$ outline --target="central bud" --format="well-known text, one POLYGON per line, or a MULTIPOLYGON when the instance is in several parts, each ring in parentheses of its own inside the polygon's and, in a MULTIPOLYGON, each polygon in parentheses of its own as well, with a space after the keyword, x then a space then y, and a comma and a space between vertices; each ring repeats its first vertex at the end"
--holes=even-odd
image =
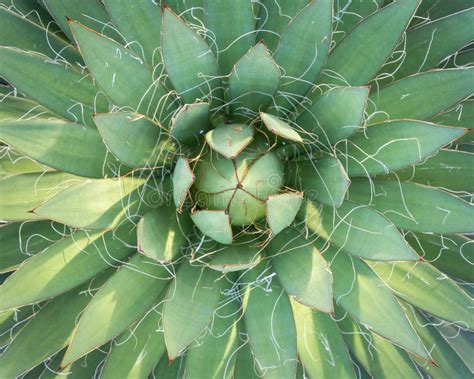
POLYGON ((231 224, 235 226, 243 226, 250 225, 266 216, 266 202, 269 196, 279 193, 283 185, 283 166, 276 154, 263 148, 264 144, 255 142, 238 154, 235 158, 229 159, 210 149, 199 161, 196 165, 194 172, 196 179, 193 188, 194 200, 201 209, 226 211, 229 216, 231 224))
MULTIPOLYGON (((206 144, 201 151, 191 159, 180 157, 177 161, 173 174, 173 199, 176 207, 182 211, 187 199, 192 198, 191 218, 197 228, 205 235, 222 244, 231 244, 240 233, 237 227, 247 227, 255 225, 258 232, 275 235, 290 225, 294 220, 303 201, 303 193, 283 187, 285 181, 283 164, 276 153, 274 147, 279 146, 278 137, 301 143, 301 137, 288 125, 276 117, 261 113, 262 124, 253 125, 239 124, 222 124, 204 134, 206 144)), ((174 136, 189 129, 185 122, 182 128, 174 127, 174 136)))

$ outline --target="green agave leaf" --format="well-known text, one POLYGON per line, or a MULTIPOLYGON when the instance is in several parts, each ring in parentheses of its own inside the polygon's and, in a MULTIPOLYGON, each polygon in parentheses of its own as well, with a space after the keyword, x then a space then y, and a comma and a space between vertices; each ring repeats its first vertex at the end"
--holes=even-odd
MULTIPOLYGON (((468 129, 472 127, 474 120, 474 100, 467 100, 455 106, 455 108, 434 117, 430 119, 430 121, 438 124, 466 128, 468 129)), ((473 132, 471 131, 457 141, 457 143, 465 142, 469 142, 473 140, 473 132)))
POLYGON ((67 231, 65 228, 47 221, 40 221, 36 222, 14 223, 4 225, 0 227, 0 246, 2 246, 0 253, 0 273, 13 271, 16 270, 21 263, 28 258, 40 252, 55 242, 61 239, 67 231))
POLYGON ((371 14, 379 9, 384 4, 384 0, 363 1, 363 0, 356 1, 344 0, 339 0, 334 3, 334 9, 335 29, 332 36, 333 40, 336 44, 355 28, 357 24, 371 14))
POLYGON ((235 241, 230 245, 223 245, 213 244, 208 248, 200 248, 200 250, 204 256, 211 254, 211 259, 207 265, 212 269, 225 273, 250 269, 256 266, 261 260, 261 255, 263 248, 260 244, 260 240, 253 237, 242 236, 235 241))
POLYGON ((229 206, 228 211, 232 216, 231 219, 232 225, 241 226, 249 225, 253 221, 264 217, 266 210, 266 203, 263 201, 258 199, 247 192, 239 189, 235 191, 229 206))
POLYGON ((369 114, 371 114, 369 121, 370 124, 378 123, 388 119, 396 119, 400 118, 425 120, 430 118, 441 112, 448 110, 456 104, 471 95, 474 87, 474 68, 461 68, 457 69, 434 70, 410 76, 406 78, 399 80, 377 92, 373 93, 369 99, 369 114), (425 100, 429 98, 429 103, 425 100))
POLYGON ((189 23, 193 25, 202 26, 204 22, 204 8, 205 0, 167 0, 165 4, 173 9, 181 18, 185 20, 189 23))
POLYGON ((96 294, 82 314, 76 327, 70 343, 62 362, 63 367, 68 365, 125 331, 130 325, 136 321, 154 306, 158 300, 160 295, 166 287, 169 281, 171 268, 157 263, 141 255, 135 255, 116 272, 110 278, 96 294))
POLYGON ((205 0, 204 5, 205 13, 204 22, 208 31, 214 38, 211 48, 216 56, 222 74, 227 75, 232 69, 235 64, 254 44, 254 29, 255 23, 252 6, 252 3, 246 0, 234 0, 230 2, 225 0, 205 0))
POLYGON ((317 97, 311 105, 300 114, 296 120, 296 124, 308 133, 307 139, 312 140, 317 144, 327 145, 332 145, 339 141, 350 137, 359 128, 363 121, 369 91, 368 87, 336 87, 317 97))
POLYGON ((107 355, 103 350, 109 349, 107 345, 93 351, 89 354, 62 370, 60 366, 63 351, 58 353, 51 362, 45 361, 44 364, 45 368, 41 374, 32 378, 51 379, 61 379, 66 376, 70 379, 79 379, 93 377, 97 370, 97 367, 101 365, 107 355))
MULTIPOLYGON (((383 281, 363 262, 348 255, 329 245, 324 254, 325 259, 331 263, 331 269, 333 273, 333 290, 335 303, 349 313, 354 320, 365 325, 374 332, 407 350, 425 359, 429 359, 429 355, 407 319, 405 314, 391 291, 385 286, 383 281)), ((317 245, 322 245, 318 241, 317 245)))
POLYGON ((466 133, 466 129, 440 126, 426 122, 403 120, 398 121, 389 121, 372 126, 350 138, 345 147, 340 148, 341 152, 339 156, 346 161, 345 166, 349 177, 364 176, 387 173, 421 162, 428 157, 434 154, 442 147, 466 133))
POLYGON ((231 113, 235 116, 241 116, 246 117, 248 112, 252 117, 254 112, 265 111, 271 103, 279 87, 281 74, 278 66, 273 59, 270 52, 264 44, 260 42, 247 52, 235 65, 230 75, 228 85, 229 89, 228 93, 231 113))
POLYGON ((374 263, 368 263, 372 269, 384 282, 390 288, 395 292, 397 296, 422 309, 440 318, 459 323, 468 327, 474 330, 474 324, 471 311, 473 303, 469 296, 448 277, 438 270, 426 262, 399 262, 392 264, 374 263))
POLYGON ((418 10, 417 14, 429 17, 432 21, 440 18, 469 8, 473 4, 468 0, 452 0, 448 2, 441 2, 437 0, 424 0, 418 10))
POLYGON ((181 108, 172 121, 172 126, 170 132, 171 136, 177 140, 177 141, 191 146, 200 140, 201 135, 207 132, 211 127, 209 103, 203 103, 186 104, 181 108))
POLYGON ((0 103, 0 122, 9 121, 30 120, 39 117, 47 118, 50 117, 54 117, 55 116, 45 108, 41 106, 37 103, 29 99, 24 98, 11 95, 7 91, 7 96, 3 97, 0 103))
POLYGON ((470 233, 474 222, 474 206, 446 192, 419 184, 377 179, 370 181, 364 178, 353 178, 348 199, 361 204, 369 204, 383 214, 399 228, 420 232, 430 232, 443 234, 470 233))
POLYGON ((78 2, 74 0, 42 0, 42 1, 46 8, 56 21, 63 31, 72 42, 74 39, 73 32, 71 31, 68 19, 76 20, 88 27, 119 41, 121 41, 121 37, 113 27, 109 16, 99 0, 82 0, 78 2))
POLYGON ((345 196, 350 184, 350 181, 339 160, 333 157, 319 159, 312 161, 308 160, 300 161, 293 161, 288 164, 288 183, 292 186, 304 191, 306 198, 336 207, 340 206, 344 200, 345 196))
POLYGON ((148 166, 154 167, 169 164, 173 158, 173 153, 177 150, 173 143, 165 133, 161 126, 142 115, 132 112, 118 112, 95 115, 94 120, 100 133, 103 138, 105 143, 112 153, 121 161, 129 166, 133 167, 142 168, 148 166))
POLYGON ((7 221, 14 221, 35 220, 45 218, 31 212, 32 210, 57 194, 68 188, 78 184, 84 182, 84 179, 70 174, 58 172, 46 172, 44 173, 32 173, 17 175, 13 175, 0 180, 0 219, 7 221))
POLYGON ((474 8, 469 9, 464 9, 458 13, 451 14, 447 17, 436 20, 411 29, 407 33, 404 48, 405 54, 402 65, 398 62, 383 68, 384 72, 393 72, 396 79, 400 78, 436 67, 437 64, 466 45, 474 39, 474 30, 470 27, 474 22, 474 8))
POLYGON ((51 245, 42 252, 37 254, 23 263, 19 269, 9 277, 0 287, 0 311, 19 307, 51 298, 60 295, 89 280, 109 267, 116 265, 124 258, 131 253, 131 248, 119 237, 131 238, 125 233, 121 233, 116 236, 112 231, 106 234, 100 233, 90 234, 86 232, 79 231, 51 245))
POLYGON ((400 348, 394 345, 389 341, 375 334, 360 326, 355 322, 346 314, 338 323, 345 341, 352 353, 360 364, 374 377, 378 378, 389 377, 409 378, 413 379, 420 378, 420 373, 411 360, 408 354, 400 348))
POLYGON ((380 261, 419 260, 418 255, 406 242, 393 224, 379 213, 371 208, 346 201, 335 211, 333 207, 323 206, 309 200, 303 204, 298 216, 312 232, 321 237, 330 241, 352 255, 358 257, 371 260, 380 261))
MULTIPOLYGON (((186 363, 186 377, 191 379, 210 378, 221 378, 228 379, 233 378, 234 365, 235 361, 238 342, 238 330, 237 326, 240 308, 239 300, 230 298, 227 292, 223 290, 215 314, 206 334, 197 341, 195 345, 191 345, 187 354, 186 363)), ((227 291, 232 289, 230 283, 226 289, 227 291)))
POLYGON ((188 240, 186 236, 190 229, 192 224, 187 214, 177 214, 175 207, 162 206, 155 210, 148 212, 140 221, 137 228, 138 242, 138 250, 142 253, 150 258, 159 262, 170 262, 180 255, 181 251, 186 245, 188 240))
POLYGON ((49 28, 45 28, 38 24, 33 22, 6 8, 0 7, 0 46, 9 46, 28 51, 35 51, 43 54, 53 59, 61 58, 71 63, 82 62, 79 52, 69 43, 54 33, 49 28))
POLYGON ((250 167, 246 165, 245 158, 243 158, 241 166, 237 168, 237 174, 241 179, 241 184, 250 194, 265 202, 268 196, 276 194, 280 192, 280 189, 283 184, 283 180, 284 174, 282 165, 276 154, 271 152, 262 156, 256 161, 251 164, 250 167))
POLYGON ((202 210, 191 214, 191 218, 196 226, 203 234, 208 236, 221 244, 232 244, 233 236, 229 215, 225 211, 202 210))
POLYGON ((190 166, 189 161, 185 158, 180 157, 177 162, 173 174, 173 197, 174 203, 176 208, 181 208, 184 204, 189 194, 190 189, 195 181, 195 176, 190 166))
POLYGON ((139 0, 131 2, 127 0, 105 0, 104 4, 114 24, 120 32, 120 34, 126 42, 126 46, 132 50, 136 56, 144 60, 149 67, 155 67, 161 63, 161 56, 159 52, 161 45, 160 38, 157 38, 161 31, 162 11, 158 4, 152 1, 144 0, 139 0))
POLYGON ((293 141, 301 143, 303 142, 303 140, 299 133, 291 126, 286 122, 272 115, 265 113, 261 112, 260 115, 263 123, 268 130, 273 133, 277 136, 293 141))
MULTIPOLYGON (((210 157, 207 159, 198 160, 195 164, 193 171, 196 177, 196 181, 192 187, 204 193, 213 193, 217 190, 219 192, 230 191, 234 191, 238 182, 237 173, 233 165, 232 161, 210 151, 209 153, 210 157)), ((199 201, 199 196, 197 200, 199 201)))
POLYGON ((228 159, 233 159, 253 141, 254 135, 254 129, 250 126, 243 124, 232 124, 230 125, 224 125, 210 131, 206 134, 206 142, 212 149, 228 159))
POLYGON ((67 66, 51 61, 40 54, 26 52, 5 47, 0 47, 0 75, 21 92, 53 112, 69 120, 93 126, 92 113, 99 112, 106 112, 108 108, 108 101, 102 96, 97 95, 99 91, 92 80, 80 72, 67 66), (23 67, 19 71, 18 67, 23 67))
POLYGON ((277 278, 262 264, 247 272, 241 280, 244 287, 243 306, 245 326, 248 333, 249 342, 255 362, 255 366, 260 376, 267 378, 291 378, 296 376, 297 347, 295 323, 289 299, 277 278))
POLYGON ((161 314, 160 310, 156 309, 152 309, 140 320, 127 331, 116 339, 108 356, 100 377, 106 379, 113 379, 121 377, 127 377, 139 379, 147 379, 165 352, 165 346, 163 332, 160 328, 161 314))
POLYGON ((447 323, 435 327, 445 340, 460 357, 471 372, 474 372, 474 348, 470 340, 470 335, 471 335, 469 331, 465 331, 453 324, 447 323))
POLYGON ((35 173, 43 173, 52 170, 47 167, 35 161, 29 157, 24 156, 16 152, 11 148, 7 148, 0 152, 0 179, 14 175, 22 174, 35 173))
POLYGON ((363 20, 332 50, 319 80, 320 83, 354 86, 364 85, 375 76, 392 52, 413 16, 421 0, 398 0, 363 20), (371 51, 370 55, 359 54, 362 51, 371 51))
POLYGON ((68 345, 77 317, 86 306, 90 300, 90 295, 88 292, 89 286, 101 286, 108 274, 106 274, 86 285, 62 295, 52 300, 48 303, 27 323, 16 337, 14 341, 0 358, 0 377, 9 378, 14 378, 24 373, 28 370, 39 364, 68 345))
POLYGON ((212 109, 221 104, 223 97, 219 68, 215 57, 211 50, 204 40, 192 29, 181 20, 167 6, 164 11, 163 20, 162 37, 162 54, 165 67, 173 86, 183 99, 185 103, 192 104, 198 99, 204 99, 209 101, 212 109))
POLYGON ((162 205, 165 195, 159 185, 155 187, 144 178, 128 177, 91 180, 73 187, 66 189, 33 210, 36 215, 68 225, 85 229, 111 229, 118 225, 126 218, 135 218, 140 216, 150 209, 162 205))
POLYGON ((303 193, 282 193, 284 194, 273 195, 268 197, 266 204, 267 209, 266 214, 267 222, 274 236, 292 224, 303 202, 303 193))
POLYGON ((295 301, 291 302, 297 330, 297 337, 298 355, 306 372, 311 377, 318 377, 339 378, 343 379, 348 378, 356 378, 350 356, 341 334, 336 324, 332 319, 330 315, 315 311, 295 301))
POLYGON ((276 99, 276 110, 279 111, 281 106, 283 111, 290 110, 298 103, 311 88, 326 60, 331 42, 332 22, 332 0, 312 1, 292 20, 282 35, 274 55, 275 61, 285 74, 281 77, 280 94, 276 99))
POLYGON ((383 179, 393 179, 398 178, 398 180, 418 183, 433 187, 438 187, 454 191, 463 191, 470 192, 474 191, 474 172, 471 167, 474 167, 474 154, 462 151, 446 150, 441 150, 434 156, 429 158, 421 164, 404 169, 396 172, 396 176, 391 174, 380 177, 383 179))
POLYGON ((474 282, 474 271, 469 263, 474 262, 474 244, 470 238, 460 235, 451 235, 447 236, 431 234, 413 233, 406 233, 405 238, 426 262, 427 261, 442 272, 454 277, 459 278, 468 282, 474 282))
POLYGON ((164 86, 155 80, 152 73, 142 60, 133 54, 131 50, 125 48, 120 44, 88 28, 77 22, 71 21, 70 26, 85 62, 98 84, 112 101, 117 106, 125 110, 130 110, 147 116, 153 119, 157 118, 164 126, 168 123, 176 108, 172 98, 164 86), (130 80, 133 76, 133 86, 130 86, 130 80))
POLYGON ((178 357, 182 351, 188 347, 203 331, 205 327, 209 324, 216 310, 219 298, 221 286, 220 274, 216 271, 197 266, 193 266, 187 261, 182 263, 176 275, 167 291, 163 312, 163 323, 164 333, 168 356, 171 361, 178 357))
POLYGON ((424 343, 430 351, 436 364, 430 364, 418 360, 416 361, 428 375, 435 379, 471 377, 473 375, 461 359, 451 347, 447 343, 431 323, 418 312, 407 305, 407 314, 424 343))
POLYGON ((107 164, 107 150, 97 130, 92 127, 59 120, 35 119, 36 120, 24 121, 0 122, 0 140, 12 146, 16 149, 37 161, 55 169, 84 177, 99 178, 112 174, 110 168, 107 164), (41 145, 38 141, 42 141, 41 145))
POLYGON ((290 295, 297 301, 307 306, 320 311, 328 313, 333 312, 332 295, 332 274, 328 263, 323 257, 320 251, 313 246, 310 240, 304 237, 304 232, 293 227, 286 229, 277 236, 271 240, 266 249, 271 258, 272 265, 282 286, 286 291, 290 295))
POLYGON ((249 337, 245 329, 245 325, 242 320, 239 324, 239 345, 238 349, 236 353, 236 359, 234 369, 234 379, 257 379, 261 377, 257 372, 256 367, 256 362, 252 351, 250 345, 249 337))
POLYGON ((474 54, 474 49, 470 48, 472 46, 468 45, 464 50, 460 50, 450 57, 450 58, 447 62, 447 63, 442 62, 444 68, 444 64, 446 64, 446 67, 468 67, 472 66, 474 54))
POLYGON ((0 0, 0 4, 2 4, 9 10, 32 22, 41 26, 48 25, 49 30, 58 34, 59 29, 56 24, 51 22, 54 21, 49 13, 45 10, 43 5, 39 2, 32 2, 28 0, 16 0, 13 2, 10 0, 0 0))
POLYGON ((173 379, 180 378, 184 376, 185 364, 186 356, 182 356, 178 357, 174 362, 169 362, 167 354, 164 354, 162 358, 156 367, 153 374, 155 378, 166 379, 173 379))
POLYGON ((0 345, 2 348, 11 343, 16 336, 21 330, 24 325, 28 322, 34 313, 38 311, 38 309, 36 309, 32 306, 28 306, 20 309, 4 311, 5 312, 0 312, 0 345))
POLYGON ((260 0, 261 5, 258 13, 256 31, 257 31, 256 40, 261 41, 273 52, 278 46, 281 37, 290 22, 309 2, 309 0, 280 0, 276 2, 273 0, 260 0))

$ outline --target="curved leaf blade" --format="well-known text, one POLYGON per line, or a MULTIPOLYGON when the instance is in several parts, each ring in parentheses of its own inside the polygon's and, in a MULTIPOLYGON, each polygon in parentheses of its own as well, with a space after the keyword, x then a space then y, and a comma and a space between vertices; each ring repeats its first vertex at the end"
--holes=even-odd
POLYGON ((474 323, 471 310, 474 303, 465 292, 449 278, 429 264, 425 262, 398 262, 393 264, 369 263, 372 269, 386 284, 390 288, 395 292, 397 296, 410 303, 440 318, 459 323, 466 326, 470 329, 474 329, 474 323))
POLYGON ((209 103, 199 102, 201 103, 186 104, 182 107, 173 119, 170 131, 171 136, 179 142, 189 145, 192 145, 201 139, 201 136, 207 132, 211 127, 209 103))
POLYGON ((108 356, 101 373, 101 378, 106 379, 114 379, 120 377, 132 377, 138 379, 147 379, 152 372, 155 366, 163 355, 165 351, 163 332, 159 327, 161 319, 161 313, 159 309, 152 309, 140 320, 127 331, 117 338, 108 356))
POLYGON ((369 260, 380 261, 419 260, 418 255, 406 242, 393 224, 379 213, 371 208, 346 201, 334 212, 333 207, 321 206, 309 200, 304 203, 298 216, 312 232, 321 237, 330 241, 344 250, 351 255, 369 260))
POLYGON ((64 65, 51 61, 38 53, 30 53, 5 47, 0 47, 0 74, 18 90, 60 116, 71 121, 93 126, 92 113, 106 112, 108 108, 108 101, 102 97, 98 95, 99 90, 94 84, 92 80, 76 70, 64 65), (22 66, 22 70, 17 69, 22 66))
POLYGON ((350 137, 361 125, 363 121, 369 91, 368 87, 336 87, 317 97, 308 108, 301 112, 296 121, 297 125, 308 133, 307 139, 318 145, 321 144, 326 146, 334 144, 339 141, 350 137))
POLYGON ((114 113, 100 114, 94 116, 94 120, 100 133, 104 139, 105 143, 112 153, 122 162, 131 167, 143 168, 144 167, 155 167, 169 164, 173 157, 176 148, 164 131, 160 125, 142 115, 132 112, 118 112, 114 113))
POLYGON ((155 37, 160 34, 161 28, 162 11, 158 4, 147 0, 135 0, 133 3, 127 0, 105 0, 104 4, 114 24, 119 30, 121 35, 125 40, 126 44, 134 53, 138 57, 144 60, 149 67, 155 67, 161 63, 161 57, 159 53, 161 46, 160 38, 155 37))
POLYGON ((297 105, 311 88, 326 60, 331 42, 332 26, 332 0, 312 1, 292 20, 281 36, 278 46, 274 54, 274 59, 283 72, 279 89, 280 93, 276 98, 276 110, 285 112, 290 110, 297 105))
POLYGON ((8 46, 27 51, 35 51, 43 54, 53 59, 63 59, 71 63, 82 62, 81 56, 75 47, 51 31, 48 24, 48 29, 46 29, 39 24, 33 22, 8 9, 0 7, 0 46, 8 46))
POLYGON ((333 157, 329 157, 310 161, 310 160, 290 162, 288 166, 288 183, 305 192, 305 197, 338 208, 344 200, 347 191, 350 185, 350 181, 343 167, 338 159, 333 157))
POLYGON ((166 126, 176 108, 172 98, 164 86, 154 78, 151 70, 145 66, 143 61, 134 55, 131 50, 125 48, 120 44, 94 31, 75 21, 71 21, 70 26, 85 62, 97 82, 114 104, 125 110, 130 110, 147 116, 152 119, 157 119, 166 126), (133 86, 130 86, 130 77, 133 77, 133 86))
POLYGON ((211 50, 204 40, 193 30, 181 20, 167 6, 164 10, 162 33, 162 52, 166 70, 174 87, 183 99, 185 103, 192 104, 198 99, 209 101, 211 105, 211 111, 223 101, 223 94, 221 83, 219 68, 215 57, 211 50))
POLYGON ((266 46, 261 41, 250 50, 237 62, 232 71, 229 78, 229 95, 230 109, 232 114, 239 117, 245 118, 257 112, 265 111, 271 103, 274 95, 277 91, 280 84, 280 70, 266 46))
POLYGON ((62 361, 62 366, 66 366, 120 334, 127 328, 155 305, 170 279, 170 268, 158 264, 137 253, 115 273, 107 281, 90 302, 82 314, 72 336, 71 341, 62 361))
POLYGON ((297 337, 298 355, 304 368, 306 373, 313 377, 331 377, 345 379, 356 378, 352 362, 340 331, 330 315, 315 311, 295 301, 291 301, 297 332, 297 337))
POLYGON ((122 40, 120 36, 112 26, 110 18, 103 6, 98 0, 83 0, 79 2, 72 0, 42 0, 43 3, 48 11, 54 18, 63 31, 72 42, 74 40, 73 33, 69 26, 68 19, 76 20, 84 24, 84 25, 119 41, 122 40))
POLYGON ((140 221, 137 228, 138 247, 138 251, 150 258, 159 262, 172 262, 181 252, 188 240, 186 235, 191 227, 191 222, 189 218, 185 213, 181 215, 177 213, 175 208, 163 206, 147 213, 140 221))
POLYGON ((429 355, 408 320, 400 305, 390 290, 384 286, 384 282, 364 263, 330 246, 325 252, 325 258, 330 262, 334 280, 333 287, 335 303, 343 308, 357 321, 365 325, 381 336, 425 359, 429 359, 429 355))
POLYGON ((362 21, 332 50, 324 67, 319 81, 320 83, 353 86, 362 86, 375 76, 392 52, 412 18, 421 0, 399 0, 376 12, 362 21), (371 51, 370 57, 359 53, 362 51, 371 51))
POLYGON ((171 361, 178 357, 182 351, 188 347, 201 333, 211 320, 217 306, 220 295, 221 283, 218 272, 203 267, 193 266, 188 262, 183 262, 181 266, 167 291, 163 312, 163 321, 164 333, 168 356, 171 361))
POLYGON ((128 255, 132 250, 113 233, 100 233, 90 234, 80 231, 53 244, 43 251, 28 260, 0 286, 0 310, 12 309, 58 296, 91 279, 106 269, 115 265, 128 255))
POLYGON ((468 97, 472 94, 474 86, 474 68, 460 68, 456 69, 434 70, 423 73, 413 75, 395 82, 379 91, 372 94, 369 98, 369 106, 368 110, 371 115, 368 122, 372 124, 381 122, 387 119, 410 119, 425 120, 430 118, 441 112, 448 110, 459 102, 468 97), (430 102, 425 102, 428 97, 430 102))
POLYGON ((399 182, 394 180, 382 180, 376 179, 372 181, 362 178, 353 178, 349 194, 349 200, 362 204, 371 205, 385 216, 399 228, 420 232, 430 232, 444 234, 471 233, 474 224, 474 206, 455 196, 440 190, 414 183, 399 182))
POLYGON ((29 121, 0 122, 0 140, 12 146, 19 151, 39 162, 55 169, 77 175, 92 178, 100 178, 112 173, 107 164, 107 150, 97 130, 89 126, 76 124, 58 120, 37 119, 29 121))
POLYGON ((36 215, 68 225, 84 229, 111 229, 118 225, 126 218, 137 218, 148 210, 161 205, 164 200, 164 194, 159 186, 152 188, 151 184, 147 183, 146 179, 130 177, 123 177, 119 178, 91 180, 65 190, 59 193, 33 210, 36 215))
POLYGON ((332 295, 332 274, 328 263, 323 257, 320 251, 313 246, 310 240, 306 239, 300 231, 294 228, 288 228, 271 240, 266 249, 272 259, 272 265, 282 286, 286 291, 290 295, 297 301, 307 306, 323 312, 329 313, 333 312, 332 295))
MULTIPOLYGON (((25 326, 17 336, 14 341, 0 358, 0 377, 11 378, 16 377, 44 361, 47 358, 62 350, 69 343, 78 314, 84 309, 90 300, 90 296, 86 291, 90 288, 88 284, 58 297, 52 300, 37 313, 25 326)), ((108 275, 104 275, 97 280, 92 282, 92 286, 100 286, 108 275)))
POLYGON ((225 0, 204 0, 204 7, 205 13, 204 22, 206 27, 215 38, 211 47, 217 58, 221 73, 225 75, 229 74, 235 64, 252 46, 254 42, 254 26, 255 22, 253 14, 252 3, 246 0, 235 0, 230 2, 225 0), (232 22, 228 23, 231 18, 232 22))
POLYGON ((258 373, 269 378, 286 378, 295 377, 296 373, 297 349, 295 324, 289 298, 275 276, 262 264, 248 272, 241 280, 244 287, 243 306, 245 326, 248 333, 250 346, 258 373))
POLYGON ((7 221, 13 221, 36 220, 44 218, 31 211, 64 190, 73 186, 84 182, 84 179, 70 174, 57 172, 31 173, 15 175, 0 180, 0 219, 7 221))
POLYGON ((467 130, 460 128, 446 127, 419 121, 389 121, 384 123, 373 125, 362 132, 355 135, 348 140, 346 148, 342 147, 340 157, 344 157, 346 161, 345 166, 349 177, 364 176, 387 173, 421 162, 428 157, 434 154, 442 147, 465 134, 467 130))

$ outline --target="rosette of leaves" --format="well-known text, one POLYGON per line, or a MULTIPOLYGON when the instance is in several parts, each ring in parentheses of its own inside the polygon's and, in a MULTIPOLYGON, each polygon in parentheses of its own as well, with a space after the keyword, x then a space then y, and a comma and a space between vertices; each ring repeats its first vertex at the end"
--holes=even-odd
POLYGON ((474 10, 470 1, 250 0, 172 0, 162 3, 149 0, 48 0, 40 1, 1 0, 0 15, 0 75, 4 81, 0 97, 1 178, 0 183, 0 270, 3 274, 0 289, 0 377, 143 378, 303 378, 403 377, 466 378, 472 376, 472 301, 468 294, 473 277, 474 248, 467 234, 474 232, 472 135, 474 74, 473 67, 474 10))

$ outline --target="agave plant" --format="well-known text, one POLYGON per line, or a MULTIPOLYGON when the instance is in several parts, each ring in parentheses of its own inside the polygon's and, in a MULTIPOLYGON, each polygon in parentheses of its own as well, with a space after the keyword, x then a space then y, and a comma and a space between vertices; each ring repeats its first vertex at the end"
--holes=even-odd
POLYGON ((0 98, 1 177, 0 182, 0 271, 3 275, 0 296, 0 378, 54 378, 244 378, 469 378, 474 370, 472 298, 474 250, 468 235, 474 231, 474 209, 471 198, 474 187, 473 123, 474 59, 474 11, 471 0, 442 1, 426 0, 171 0, 164 2, 148 0, 0 0, 0 75, 3 79, 0 98))

